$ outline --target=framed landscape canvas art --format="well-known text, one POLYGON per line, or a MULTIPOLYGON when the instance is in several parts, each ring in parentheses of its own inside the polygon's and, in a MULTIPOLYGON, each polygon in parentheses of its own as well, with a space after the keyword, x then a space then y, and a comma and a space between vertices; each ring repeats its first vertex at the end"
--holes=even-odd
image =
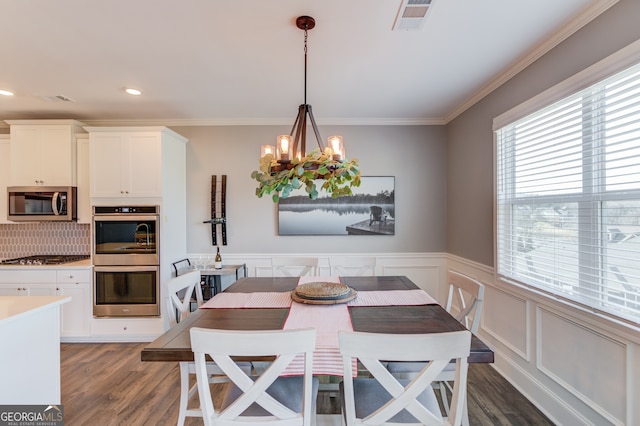
POLYGON ((280 199, 278 206, 278 235, 395 235, 395 178, 391 176, 362 176, 361 181, 361 186, 353 188, 353 195, 335 198, 328 196, 323 196, 322 191, 317 200, 311 200, 302 188, 286 198, 280 199))

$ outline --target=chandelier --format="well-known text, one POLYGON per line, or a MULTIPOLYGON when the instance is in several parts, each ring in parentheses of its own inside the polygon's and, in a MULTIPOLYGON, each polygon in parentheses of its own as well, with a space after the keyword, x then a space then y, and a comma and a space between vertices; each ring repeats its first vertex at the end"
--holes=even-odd
POLYGON ((308 16, 301 16, 296 19, 296 26, 304 32, 304 103, 299 106, 298 113, 291 130, 290 134, 277 136, 276 145, 263 145, 261 149, 260 170, 252 173, 251 177, 259 182, 256 192, 257 197, 261 197, 265 194, 271 194, 274 202, 289 196, 292 191, 304 187, 310 199, 317 199, 319 194, 316 182, 329 195, 334 198, 346 195, 352 195, 352 187, 360 186, 360 173, 357 159, 347 159, 342 136, 330 136, 326 146, 320 136, 311 106, 307 102, 307 32, 315 27, 315 19, 308 16), (318 147, 309 152, 306 151, 307 127, 310 122, 318 147))

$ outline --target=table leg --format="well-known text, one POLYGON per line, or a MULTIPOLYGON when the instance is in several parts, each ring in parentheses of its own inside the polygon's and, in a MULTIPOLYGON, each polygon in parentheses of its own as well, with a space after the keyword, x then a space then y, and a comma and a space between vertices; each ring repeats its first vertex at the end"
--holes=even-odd
POLYGON ((210 299, 216 294, 215 289, 215 285, 212 281, 212 276, 208 275, 202 277, 204 282, 202 289, 203 300, 207 301, 208 300, 210 299))
POLYGON ((221 292, 221 278, 223 278, 219 275, 214 275, 213 278, 213 295, 215 295, 221 292))

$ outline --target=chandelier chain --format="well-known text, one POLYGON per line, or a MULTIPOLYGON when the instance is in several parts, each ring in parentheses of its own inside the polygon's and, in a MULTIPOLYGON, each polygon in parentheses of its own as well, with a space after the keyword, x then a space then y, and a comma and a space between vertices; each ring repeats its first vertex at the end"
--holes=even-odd
POLYGON ((308 52, 307 45, 307 38, 308 34, 307 25, 305 25, 304 32, 304 104, 307 104, 307 50, 308 52))

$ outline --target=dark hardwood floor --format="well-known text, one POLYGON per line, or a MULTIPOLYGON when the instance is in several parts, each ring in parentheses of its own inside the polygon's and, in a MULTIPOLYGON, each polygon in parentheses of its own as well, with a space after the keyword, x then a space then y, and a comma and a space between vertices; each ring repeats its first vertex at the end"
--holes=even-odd
MULTIPOLYGON (((140 353, 146 343, 112 343, 96 344, 62 343, 61 348, 61 388, 66 426, 103 425, 176 425, 179 400, 179 372, 177 363, 140 362, 140 353)), ((474 364, 469 368, 469 416, 471 425, 553 425, 550 421, 512 386, 488 365, 474 364)), ((318 412, 326 414, 339 413, 340 408, 337 399, 321 395, 318 401, 318 412)), ((186 425, 202 425, 202 419, 187 418, 186 425)))

